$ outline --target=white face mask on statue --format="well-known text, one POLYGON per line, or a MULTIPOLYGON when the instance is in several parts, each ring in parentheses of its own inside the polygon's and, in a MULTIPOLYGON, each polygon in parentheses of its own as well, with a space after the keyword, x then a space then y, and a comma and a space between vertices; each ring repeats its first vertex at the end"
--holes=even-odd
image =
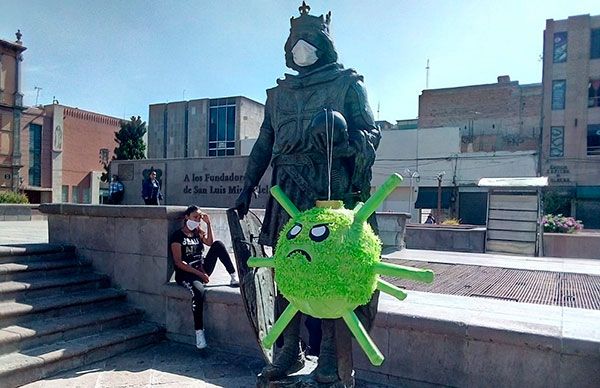
POLYGON ((293 59, 295 63, 299 66, 304 67, 309 66, 313 64, 318 60, 317 54, 317 48, 316 48, 304 40, 300 39, 294 46, 291 51, 293 55, 293 59))
POLYGON ((200 224, 200 222, 188 219, 186 222, 186 225, 189 230, 195 230, 200 224))

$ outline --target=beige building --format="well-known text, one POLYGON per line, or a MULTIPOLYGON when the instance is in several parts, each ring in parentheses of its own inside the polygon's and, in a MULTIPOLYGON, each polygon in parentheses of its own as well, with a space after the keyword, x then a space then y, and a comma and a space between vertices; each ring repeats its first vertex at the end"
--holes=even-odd
POLYGON ((149 106, 148 140, 148 158, 152 159, 165 158, 175 158, 229 156, 248 154, 252 143, 258 136, 259 129, 264 117, 264 105, 242 96, 215 99, 199 99, 187 101, 154 104, 149 106))
POLYGON ((543 144, 541 158, 542 174, 549 176, 550 191, 556 196, 564 199, 560 211, 568 213, 583 221, 586 228, 600 228, 600 16, 581 15, 569 17, 565 20, 547 20, 544 35, 543 96, 542 124, 543 130, 543 144))
POLYGON ((26 50, 21 41, 21 33, 17 32, 15 42, 0 40, 0 190, 18 190, 22 182, 19 173, 21 167, 20 124, 23 108, 23 95, 21 91, 21 63, 23 59, 22 53, 26 50))

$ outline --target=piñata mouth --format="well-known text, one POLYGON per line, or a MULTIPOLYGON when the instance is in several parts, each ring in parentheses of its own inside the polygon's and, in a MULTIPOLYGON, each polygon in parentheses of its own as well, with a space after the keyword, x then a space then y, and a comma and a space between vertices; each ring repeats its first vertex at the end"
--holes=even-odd
POLYGON ((305 251, 300 249, 296 249, 292 251, 285 257, 289 258, 293 255, 297 253, 300 254, 305 257, 307 261, 311 262, 312 260, 311 256, 305 251))

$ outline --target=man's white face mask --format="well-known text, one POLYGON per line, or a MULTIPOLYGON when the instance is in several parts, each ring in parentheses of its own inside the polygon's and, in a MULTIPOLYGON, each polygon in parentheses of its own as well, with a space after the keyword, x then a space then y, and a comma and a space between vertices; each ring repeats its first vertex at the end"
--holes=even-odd
POLYGON ((318 60, 317 54, 317 48, 316 48, 304 40, 299 39, 292 49, 293 59, 295 63, 299 66, 304 67, 309 66, 313 64, 318 60))

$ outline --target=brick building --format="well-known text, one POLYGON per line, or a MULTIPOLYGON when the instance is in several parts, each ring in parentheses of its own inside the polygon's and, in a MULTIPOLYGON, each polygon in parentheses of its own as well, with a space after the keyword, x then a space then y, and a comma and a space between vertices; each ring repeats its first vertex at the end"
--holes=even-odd
POLYGON ((21 159, 23 167, 20 173, 23 179, 22 188, 32 203, 53 202, 99 203, 100 177, 103 170, 100 159, 110 160, 117 144, 114 140, 114 135, 120 128, 120 119, 71 107, 61 105, 57 103, 40 107, 33 107, 25 110, 21 119, 21 159))
POLYGON ((257 136, 264 117, 264 105, 242 96, 216 99, 199 99, 187 101, 154 104, 149 106, 148 140, 148 158, 168 158, 248 155, 257 136))
POLYGON ((569 17, 565 20, 547 20, 544 35, 543 94, 543 134, 541 160, 543 174, 549 177, 549 189, 558 210, 572 215, 583 221, 586 228, 600 228, 600 16, 581 15, 569 17))
POLYGON ((498 83, 448 88, 423 90, 419 98, 418 128, 447 127, 460 127, 461 152, 527 151, 532 150, 539 151, 542 92, 542 84, 532 84, 520 85, 518 81, 511 81, 509 76, 498 76, 498 83))
POLYGON ((17 38, 15 42, 0 40, 0 190, 18 190, 20 183, 19 171, 21 166, 20 144, 19 133, 21 115, 23 108, 23 96, 21 92, 20 77, 21 72, 20 65, 23 59, 22 54, 26 49, 22 44, 20 31, 16 33, 17 38))

